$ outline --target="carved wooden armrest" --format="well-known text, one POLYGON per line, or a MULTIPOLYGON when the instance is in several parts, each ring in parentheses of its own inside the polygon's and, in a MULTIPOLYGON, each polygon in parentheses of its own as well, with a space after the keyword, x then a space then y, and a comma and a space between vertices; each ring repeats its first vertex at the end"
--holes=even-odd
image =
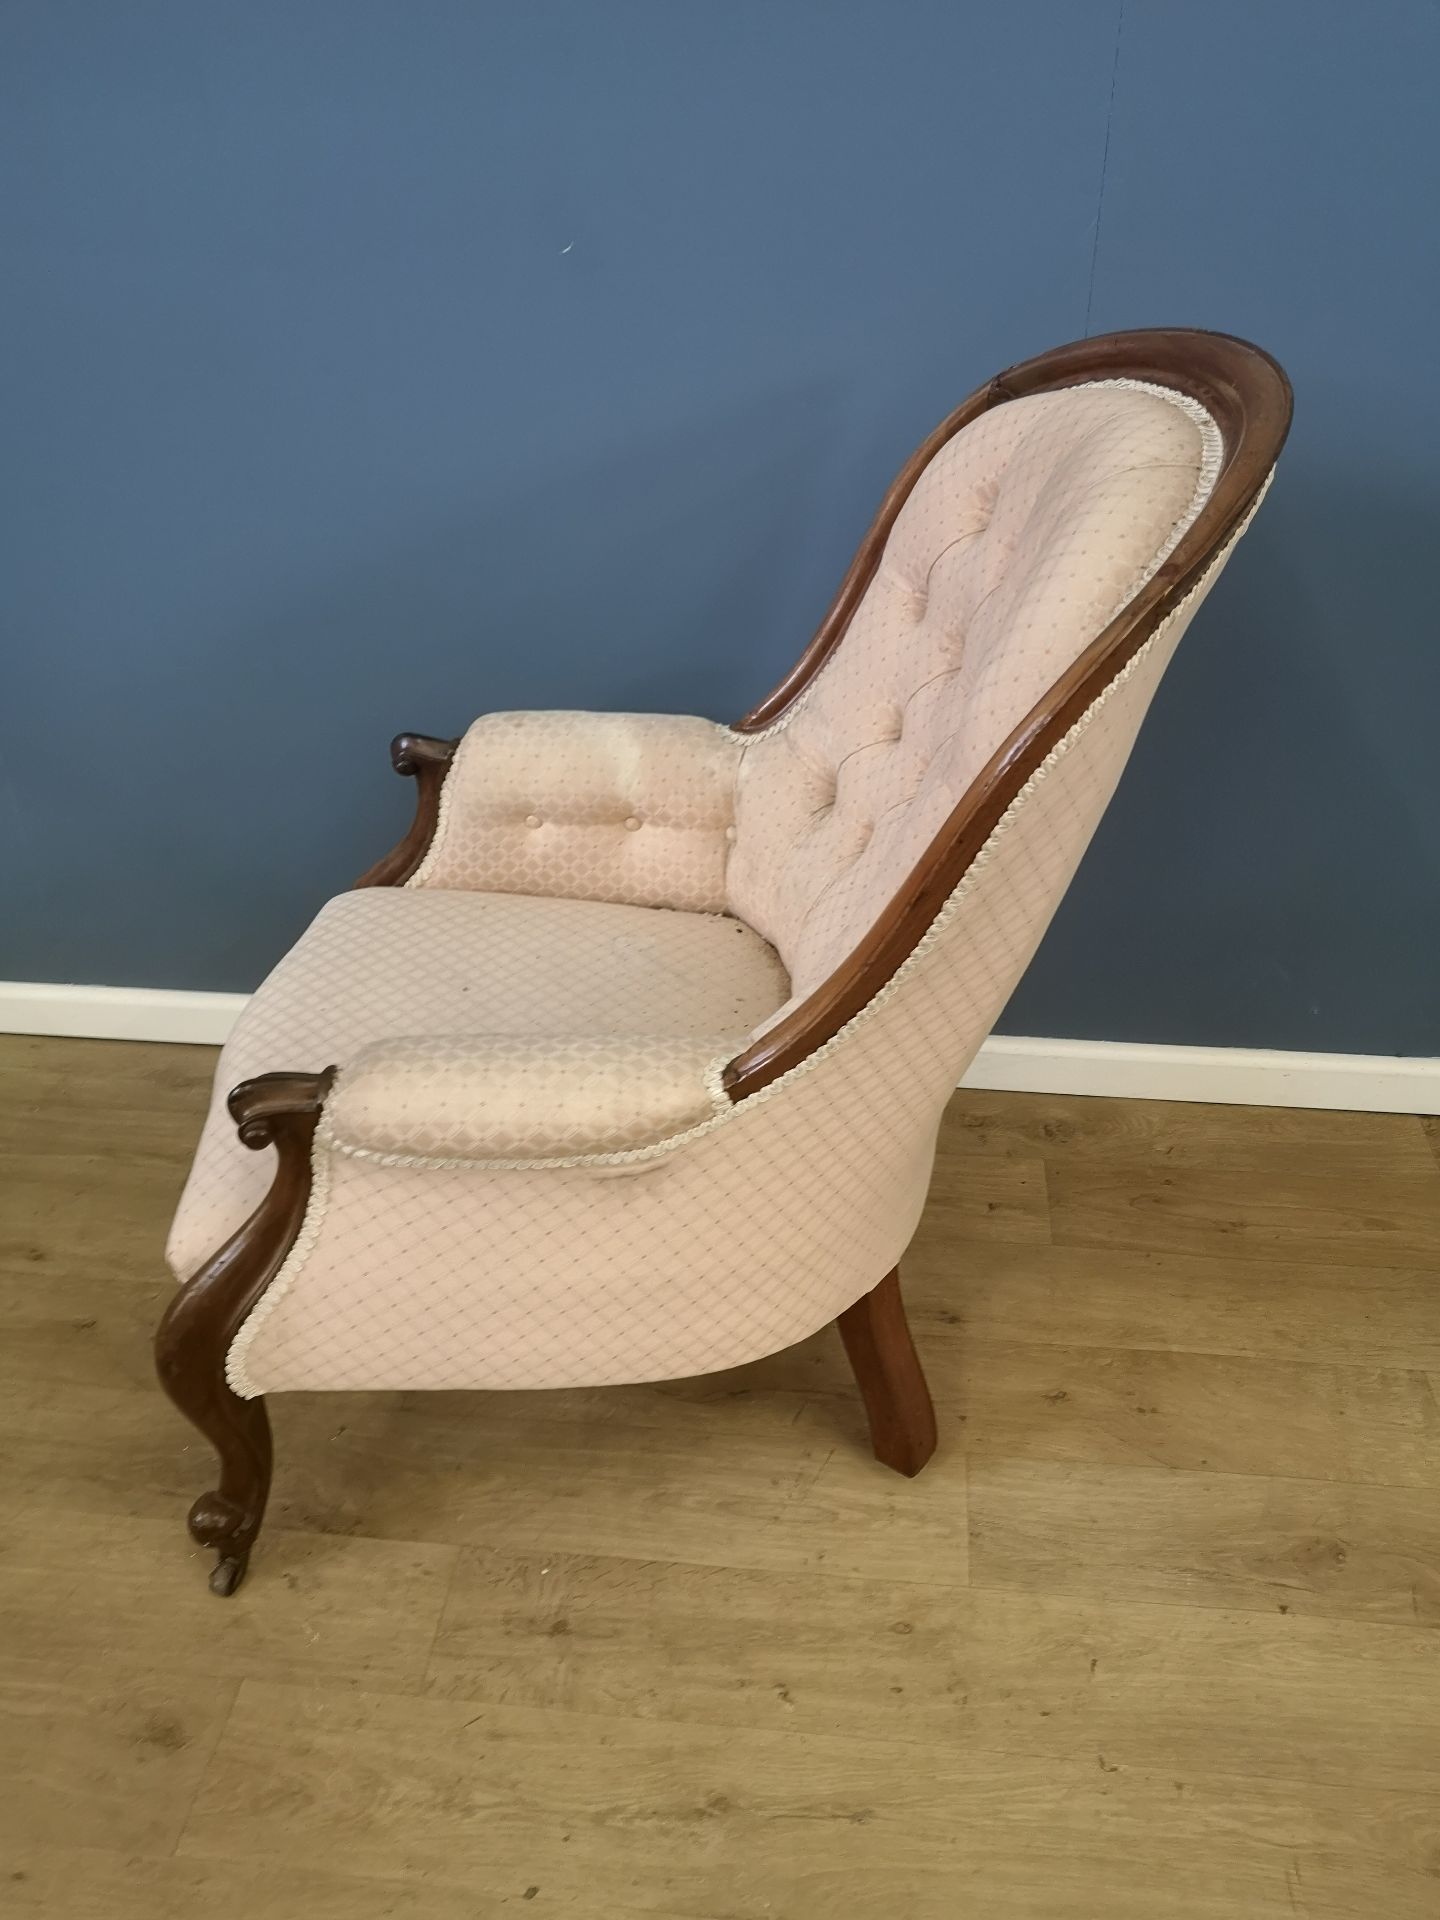
POLYGON ((391 851, 369 868, 354 884, 356 888, 403 885, 417 871, 432 842, 438 822, 441 792, 445 778, 460 743, 459 738, 445 739, 407 732, 396 735, 391 744, 391 761, 396 772, 417 780, 415 817, 407 834, 391 851))

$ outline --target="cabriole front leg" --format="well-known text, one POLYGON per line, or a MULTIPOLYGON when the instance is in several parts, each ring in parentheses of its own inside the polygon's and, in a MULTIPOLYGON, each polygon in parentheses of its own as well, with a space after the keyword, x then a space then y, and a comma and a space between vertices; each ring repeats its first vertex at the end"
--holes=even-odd
POLYGON ((158 1375, 171 1400, 216 1449, 220 1464, 219 1486, 200 1496, 189 1513, 189 1530, 200 1545, 216 1549, 218 1561, 210 1580, 211 1591, 223 1596, 233 1593, 243 1578, 263 1516, 271 1478, 272 1454, 270 1428, 263 1400, 237 1397, 226 1380, 226 1356, 240 1326, 276 1275, 299 1234, 309 1196, 314 1132, 336 1069, 319 1074, 272 1073, 242 1082, 231 1091, 226 1102, 243 1144, 255 1150, 274 1145, 278 1164, 270 1189, 253 1214, 174 1296, 158 1328, 155 1346, 158 1375))

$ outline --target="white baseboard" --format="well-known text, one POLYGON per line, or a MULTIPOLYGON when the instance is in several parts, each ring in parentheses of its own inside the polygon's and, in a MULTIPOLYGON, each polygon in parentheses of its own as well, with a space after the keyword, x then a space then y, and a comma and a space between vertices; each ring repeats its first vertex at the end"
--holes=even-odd
POLYGON ((142 988, 14 982, 0 982, 0 1032, 142 1041, 223 1044, 248 998, 246 994, 142 988))
MULTIPOLYGON (((1297 1052, 992 1035, 984 1044, 961 1084, 972 1089, 1411 1113, 1440 1113, 1440 1059, 1297 1052)), ((0 1032, 219 1045, 246 1003, 246 995, 159 989, 0 982, 0 1032)))
POLYGON ((968 1089, 1126 1097, 1210 1103, 1428 1114, 1440 1111, 1440 1058, 1385 1056, 1024 1037, 996 1034, 985 1042, 961 1084, 968 1089))

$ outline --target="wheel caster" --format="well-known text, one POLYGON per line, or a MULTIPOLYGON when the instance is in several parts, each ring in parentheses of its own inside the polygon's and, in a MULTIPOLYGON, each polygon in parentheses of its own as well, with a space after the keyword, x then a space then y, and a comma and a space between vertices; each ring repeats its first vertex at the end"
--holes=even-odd
POLYGON ((222 1555, 209 1578, 210 1591, 220 1597, 228 1597, 236 1591, 245 1577, 248 1561, 248 1552, 243 1555, 222 1555))

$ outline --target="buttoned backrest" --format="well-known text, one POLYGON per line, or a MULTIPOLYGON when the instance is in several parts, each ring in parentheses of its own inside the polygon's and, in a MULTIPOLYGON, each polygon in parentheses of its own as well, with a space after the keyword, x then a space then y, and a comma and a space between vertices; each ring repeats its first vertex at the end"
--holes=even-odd
POLYGON ((992 406, 946 442, 925 467, 894 523, 875 572, 837 648, 778 720, 746 745, 739 772, 734 843, 727 873, 728 906, 776 946, 792 978, 792 1006, 817 986, 847 957, 931 845, 997 748, 1164 561, 1205 503, 1215 483, 1222 451, 1219 431, 1200 404, 1170 388, 1105 379, 992 406))

